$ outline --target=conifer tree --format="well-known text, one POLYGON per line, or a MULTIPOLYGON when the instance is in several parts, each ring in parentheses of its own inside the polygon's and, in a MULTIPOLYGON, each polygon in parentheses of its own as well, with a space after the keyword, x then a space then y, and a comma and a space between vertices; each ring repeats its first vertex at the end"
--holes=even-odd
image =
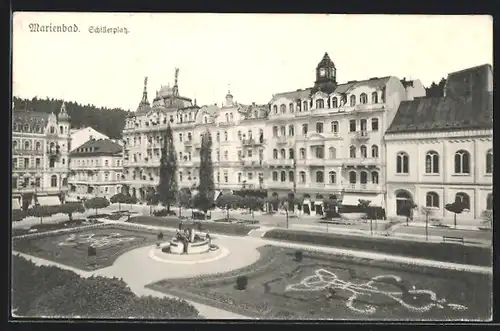
POLYGON ((161 202, 166 206, 168 211, 170 211, 170 206, 176 201, 177 187, 177 162, 175 149, 173 141, 173 134, 170 125, 168 125, 163 138, 163 143, 160 162, 160 178, 158 188, 159 197, 161 202))
POLYGON ((195 206, 201 210, 206 213, 209 209, 213 208, 214 203, 213 200, 214 194, 214 190, 213 167, 211 155, 212 151, 212 140, 209 130, 203 134, 202 139, 200 153, 199 183, 197 196, 195 198, 195 206))

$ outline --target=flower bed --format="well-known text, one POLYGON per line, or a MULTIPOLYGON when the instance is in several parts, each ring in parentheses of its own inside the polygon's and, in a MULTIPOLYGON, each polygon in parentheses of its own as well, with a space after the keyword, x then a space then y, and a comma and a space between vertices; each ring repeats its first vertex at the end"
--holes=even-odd
POLYGON ((275 229, 265 233, 264 238, 307 243, 318 245, 332 246, 342 248, 377 252, 419 258, 456 263, 485 266, 492 266, 492 253, 490 248, 484 247, 459 245, 452 243, 416 242, 412 241, 396 240, 388 238, 359 237, 328 233, 316 233, 301 231, 275 229))
MULTIPOLYGON (((182 221, 182 228, 187 228, 192 227, 198 231, 201 225, 201 231, 207 231, 225 234, 246 236, 252 230, 253 230, 259 227, 242 224, 227 224, 211 222, 189 221, 182 221)), ((179 218, 144 216, 138 216, 136 217, 131 217, 128 222, 156 226, 179 228, 180 222, 179 218)))
POLYGON ((245 224, 252 225, 259 224, 259 221, 257 220, 250 220, 233 218, 229 218, 229 220, 226 218, 220 218, 222 219, 217 219, 212 221, 217 223, 234 224, 245 224))
POLYGON ((102 224, 102 222, 95 220, 76 219, 58 223, 42 224, 37 224, 32 226, 28 229, 23 229, 19 228, 15 229, 12 229, 13 238, 26 235, 33 235, 52 231, 61 230, 72 231, 78 227, 85 227, 95 225, 102 224))
POLYGON ((89 219, 95 219, 102 218, 106 218, 110 216, 110 214, 93 214, 95 215, 90 215, 86 217, 89 219))
POLYGON ((193 306, 182 300, 164 298, 144 297, 137 297, 123 281, 116 278, 92 277, 85 279, 70 271, 64 270, 51 266, 37 266, 30 261, 18 256, 13 256, 13 279, 13 306, 18 316, 38 317, 55 316, 62 318, 80 317, 85 318, 148 318, 163 319, 198 318, 198 312, 193 306))

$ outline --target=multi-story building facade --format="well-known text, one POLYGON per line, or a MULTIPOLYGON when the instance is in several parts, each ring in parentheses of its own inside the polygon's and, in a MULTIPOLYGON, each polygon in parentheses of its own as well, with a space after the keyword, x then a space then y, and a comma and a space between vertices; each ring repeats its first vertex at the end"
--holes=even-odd
POLYGON ((396 116, 385 137, 387 153, 387 213, 389 217, 400 215, 404 204, 410 201, 418 206, 414 211, 414 217, 424 217, 422 210, 430 210, 432 218, 450 221, 455 215, 445 209, 445 205, 458 200, 464 202, 467 209, 461 214, 457 215, 458 220, 480 220, 482 211, 493 209, 492 177, 493 173, 493 106, 492 102, 493 80, 492 67, 488 64, 448 74, 445 90, 445 96, 441 98, 423 98, 402 102, 396 116))
POLYGON ((109 137, 99 132, 91 127, 87 127, 83 128, 77 129, 72 129, 71 131, 72 151, 79 147, 88 141, 94 139, 98 140, 101 139, 109 139, 109 137))
POLYGON ((270 195, 285 195, 291 192, 304 197, 305 211, 322 205, 323 199, 330 197, 340 199, 347 205, 357 205, 359 199, 370 200, 372 206, 384 206, 385 180, 385 151, 383 141, 384 133, 390 125, 401 102, 425 95, 425 89, 419 81, 406 81, 391 76, 380 78, 376 77, 360 81, 350 81, 344 84, 337 84, 335 65, 326 53, 316 68, 316 80, 313 87, 289 92, 275 94, 269 104, 270 111, 265 127, 265 134, 267 141, 265 152, 265 160, 269 166, 265 176, 265 184, 270 195))
POLYGON ((117 193, 121 193, 122 181, 122 166, 123 159, 122 146, 108 139, 92 139, 78 147, 70 153, 71 161, 71 166, 69 182, 70 190, 69 196, 73 199, 79 200, 84 199, 88 199, 96 196, 109 198, 117 193))
POLYGON ((68 190, 69 159, 68 159, 71 143, 69 116, 68 116, 64 102, 58 115, 24 110, 15 110, 13 104, 12 155, 12 179, 13 207, 21 205, 26 209, 35 199, 40 205, 51 204, 57 204, 60 199, 64 200, 64 197, 68 190))

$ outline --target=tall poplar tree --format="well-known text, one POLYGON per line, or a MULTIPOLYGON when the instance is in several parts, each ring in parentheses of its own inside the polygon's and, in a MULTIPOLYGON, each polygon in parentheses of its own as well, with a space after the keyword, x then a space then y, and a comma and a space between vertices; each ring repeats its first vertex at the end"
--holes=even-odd
POLYGON ((175 149, 173 141, 173 134, 170 125, 168 125, 163 138, 163 143, 160 162, 160 176, 158 188, 160 201, 166 206, 168 211, 170 211, 170 206, 176 201, 177 187, 177 162, 175 149))
POLYGON ((214 203, 213 199, 215 186, 214 185, 213 171, 213 167, 211 155, 212 151, 212 139, 209 131, 206 131, 202 136, 202 140, 201 144, 200 155, 199 181, 198 192, 197 196, 195 198, 195 206, 206 214, 208 210, 212 208, 214 203))

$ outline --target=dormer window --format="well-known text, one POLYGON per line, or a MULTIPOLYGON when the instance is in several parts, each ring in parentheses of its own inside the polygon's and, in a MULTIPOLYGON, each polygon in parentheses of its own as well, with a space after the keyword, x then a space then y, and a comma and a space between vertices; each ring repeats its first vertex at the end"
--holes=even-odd
POLYGON ((367 94, 363 93, 360 96, 360 103, 363 104, 367 104, 367 94))
POLYGON ((307 101, 304 101, 303 104, 303 111, 307 111, 308 109, 308 105, 307 101))
POLYGON ((277 114, 278 109, 276 104, 275 106, 274 104, 273 109, 273 113, 276 114, 277 114))
POLYGON ((25 124, 23 130, 24 132, 28 132, 30 128, 29 125, 30 124, 25 124))
POLYGON ((293 113, 294 111, 294 104, 292 103, 289 104, 290 113, 293 113))
POLYGON ((338 106, 338 101, 337 97, 333 97, 332 100, 332 108, 337 108, 338 106))
POLYGON ((325 108, 324 107, 324 101, 323 99, 320 99, 316 100, 316 108, 319 109, 325 108))
POLYGON ((50 134, 54 134, 55 133, 55 129, 52 125, 50 128, 50 134))
POLYGON ((372 103, 376 104, 377 102, 378 104, 378 96, 377 92, 373 92, 372 95, 372 103))
POLYGON ((285 112, 286 114, 286 106, 285 104, 281 104, 280 107, 280 113, 284 114, 285 112))
POLYGON ((356 97, 355 95, 351 95, 350 98, 350 106, 355 106, 356 104, 356 97))

